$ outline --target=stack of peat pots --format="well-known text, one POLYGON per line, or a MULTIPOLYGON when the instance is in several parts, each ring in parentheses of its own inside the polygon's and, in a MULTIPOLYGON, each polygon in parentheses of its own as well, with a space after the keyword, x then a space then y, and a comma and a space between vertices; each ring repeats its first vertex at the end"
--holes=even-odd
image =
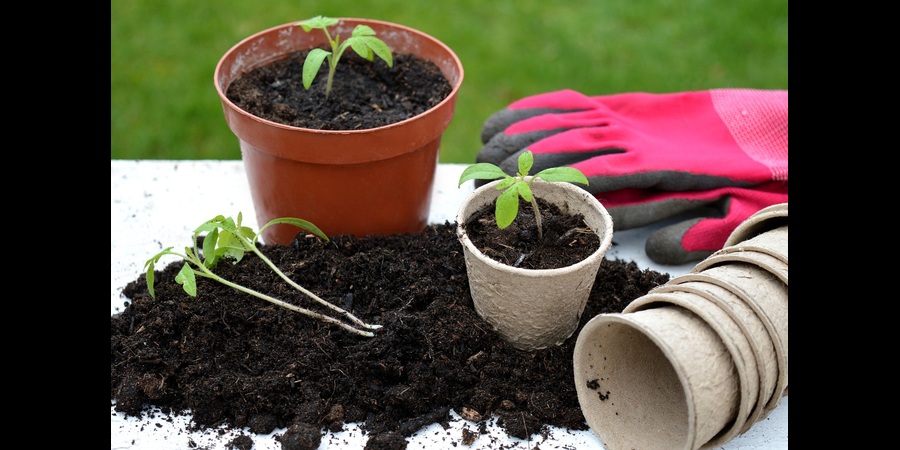
POLYGON ((574 374, 579 402, 587 422, 607 450, 632 449, 707 449, 721 446, 769 415, 788 391, 788 204, 784 203, 765 208, 747 219, 730 235, 724 247, 694 267, 690 273, 674 278, 633 301, 620 313, 600 314, 589 321, 579 334, 573 354, 574 374))

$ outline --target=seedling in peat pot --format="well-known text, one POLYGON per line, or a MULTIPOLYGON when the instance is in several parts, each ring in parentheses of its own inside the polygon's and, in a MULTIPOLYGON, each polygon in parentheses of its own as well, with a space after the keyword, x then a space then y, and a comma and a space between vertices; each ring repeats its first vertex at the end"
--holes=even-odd
POLYGON ((325 59, 329 61, 329 72, 326 87, 326 100, 330 95, 337 65, 342 55, 349 45, 359 55, 369 61, 374 61, 375 54, 391 67, 393 62, 391 50, 381 39, 375 37, 376 33, 371 27, 364 25, 358 25, 353 29, 351 37, 341 43, 341 37, 337 34, 333 40, 327 28, 338 23, 338 19, 320 16, 295 23, 309 33, 312 29, 321 29, 325 34, 331 47, 331 52, 320 48, 314 48, 308 54, 304 62, 302 77, 304 87, 308 90, 312 83, 325 59))
POLYGON ((145 263, 146 278, 150 295, 155 299, 154 285, 155 267, 162 256, 169 255, 177 256, 185 260, 185 264, 177 275, 175 281, 183 286, 184 291, 194 298, 197 294, 197 276, 212 279, 240 291, 270 302, 276 305, 343 328, 354 333, 369 337, 375 336, 370 330, 380 329, 381 325, 369 325, 357 318, 351 313, 324 300, 293 281, 286 275, 267 257, 258 249, 256 244, 262 231, 275 224, 290 224, 305 230, 326 241, 330 240, 320 229, 310 222, 295 218, 278 218, 274 219, 261 228, 259 234, 250 228, 241 225, 243 215, 239 212, 236 223, 232 218, 220 215, 202 224, 193 232, 193 247, 186 247, 183 254, 172 251, 173 247, 169 247, 156 254, 145 263), (293 287, 319 303, 344 316, 355 325, 294 305, 227 280, 216 274, 211 270, 224 258, 232 259, 234 264, 238 264, 247 252, 253 252, 281 278, 293 287), (196 246, 202 232, 207 233, 203 240, 202 257, 196 246))
POLYGON ((534 210, 539 238, 543 238, 541 217, 537 202, 530 187, 534 180, 540 178, 548 182, 570 182, 588 185, 588 179, 579 169, 568 167, 547 168, 530 177, 527 176, 534 162, 532 151, 525 149, 518 159, 518 173, 514 176, 508 175, 496 165, 489 163, 477 163, 469 166, 461 174, 458 186, 468 180, 477 179, 489 180, 502 179, 495 188, 505 191, 498 196, 495 205, 495 212, 496 222, 500 230, 508 227, 518 215, 519 197, 531 203, 534 210))

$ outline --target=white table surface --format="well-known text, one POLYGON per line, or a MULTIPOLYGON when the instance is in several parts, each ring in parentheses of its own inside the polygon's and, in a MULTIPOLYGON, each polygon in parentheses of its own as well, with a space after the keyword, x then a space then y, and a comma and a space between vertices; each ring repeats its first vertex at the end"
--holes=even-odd
MULTIPOLYGON (((258 229, 242 161, 201 160, 197 161, 133 160, 111 160, 111 314, 122 311, 127 300, 121 293, 126 284, 142 276, 143 262, 166 246, 182 247, 189 245, 193 230, 198 224, 219 214, 235 216, 242 211, 245 225, 258 229)), ((117 412, 111 404, 111 449, 187 449, 226 450, 239 431, 221 429, 191 432, 189 417, 165 415, 155 410, 141 418, 133 418, 117 412)), ((473 425, 454 414, 449 430, 434 424, 423 429, 409 439, 408 449, 460 448, 481 449, 520 449, 599 450, 604 448, 592 431, 553 428, 546 438, 536 434, 529 441, 511 438, 491 420, 488 427, 489 434, 479 436, 471 447, 463 446, 459 440, 463 426, 474 429, 473 425)), ((788 397, 784 397, 773 412, 742 435, 736 437, 720 448, 729 450, 775 450, 788 448, 788 397)), ((429 223, 454 222, 458 205, 474 188, 471 181, 457 189, 458 177, 466 164, 440 164, 437 172, 429 223)), ((639 229, 616 232, 613 239, 616 244, 605 254, 608 259, 634 260, 639 266, 676 276, 686 273, 695 265, 667 266, 656 264, 646 256, 643 246, 647 236, 664 223, 639 229)), ((319 450, 346 449, 362 449, 367 438, 357 425, 348 424, 342 432, 324 436, 319 450)), ((280 450, 282 445, 274 438, 286 430, 278 429, 267 435, 256 435, 244 429, 254 442, 254 450, 280 450)))

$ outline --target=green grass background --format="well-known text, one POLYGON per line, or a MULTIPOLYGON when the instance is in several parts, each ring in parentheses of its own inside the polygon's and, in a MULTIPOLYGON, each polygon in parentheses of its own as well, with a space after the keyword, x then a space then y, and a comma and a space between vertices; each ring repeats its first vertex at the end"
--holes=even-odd
POLYGON ((479 131, 488 115, 525 96, 567 88, 591 95, 639 91, 659 93, 727 87, 788 89, 788 0, 585 0, 563 1, 533 0, 355 0, 342 2, 331 0, 112 0, 111 5, 111 159, 241 159, 237 139, 227 127, 213 83, 214 68, 225 51, 244 38, 264 29, 318 15, 337 17, 364 17, 399 23, 426 32, 450 46, 463 62, 465 77, 458 96, 455 117, 442 138, 441 163, 472 163, 481 146, 479 131))

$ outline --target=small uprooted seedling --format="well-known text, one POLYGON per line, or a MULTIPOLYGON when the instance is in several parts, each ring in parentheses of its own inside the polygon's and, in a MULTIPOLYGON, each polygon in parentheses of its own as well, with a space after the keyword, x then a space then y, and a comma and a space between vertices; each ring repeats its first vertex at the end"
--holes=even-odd
POLYGON ((338 19, 320 16, 295 23, 302 28, 308 33, 314 29, 322 29, 331 47, 330 52, 321 48, 315 48, 310 51, 305 59, 302 71, 302 79, 304 86, 308 91, 312 83, 325 59, 329 61, 329 72, 326 87, 326 100, 330 95, 334 77, 339 60, 349 45, 359 55, 369 61, 373 61, 376 55, 386 62, 388 66, 392 67, 393 60, 390 48, 380 39, 375 37, 376 33, 371 27, 361 24, 356 26, 353 30, 350 38, 341 43, 341 37, 337 34, 333 40, 327 28, 339 23, 338 19))
POLYGON ((371 330, 377 330, 382 326, 367 324, 349 312, 322 299, 290 279, 267 257, 258 249, 256 243, 263 230, 275 224, 287 224, 296 226, 311 233, 327 242, 328 238, 320 229, 310 222, 294 218, 278 218, 269 222, 256 233, 251 228, 241 225, 242 216, 239 212, 236 223, 231 217, 218 216, 202 224, 194 231, 193 240, 194 247, 186 247, 183 254, 174 251, 169 247, 156 254, 145 263, 146 278, 150 296, 156 298, 154 290, 155 266, 164 255, 172 255, 185 259, 185 264, 177 275, 175 281, 183 286, 184 291, 193 297, 197 296, 197 276, 208 278, 240 291, 267 301, 279 306, 343 328, 354 333, 369 337, 375 336, 371 330), (247 252, 253 252, 281 278, 291 286, 324 306, 344 316, 351 324, 311 310, 294 305, 222 278, 211 270, 223 259, 232 259, 234 264, 238 264, 247 252), (196 247, 200 234, 207 233, 203 239, 202 256, 196 247))
POLYGON ((532 167, 534 158, 530 150, 525 149, 518 158, 518 173, 514 176, 508 175, 496 165, 489 163, 476 163, 466 168, 461 174, 458 186, 468 180, 477 179, 489 180, 502 179, 496 186, 496 190, 503 190, 496 200, 495 209, 496 222, 500 230, 508 227, 518 215, 519 197, 531 203, 534 210, 539 238, 543 239, 543 231, 540 212, 537 201, 531 190, 531 183, 539 178, 549 182, 570 182, 588 185, 588 178, 578 169, 570 167, 557 167, 544 169, 529 178, 528 174, 532 167))

